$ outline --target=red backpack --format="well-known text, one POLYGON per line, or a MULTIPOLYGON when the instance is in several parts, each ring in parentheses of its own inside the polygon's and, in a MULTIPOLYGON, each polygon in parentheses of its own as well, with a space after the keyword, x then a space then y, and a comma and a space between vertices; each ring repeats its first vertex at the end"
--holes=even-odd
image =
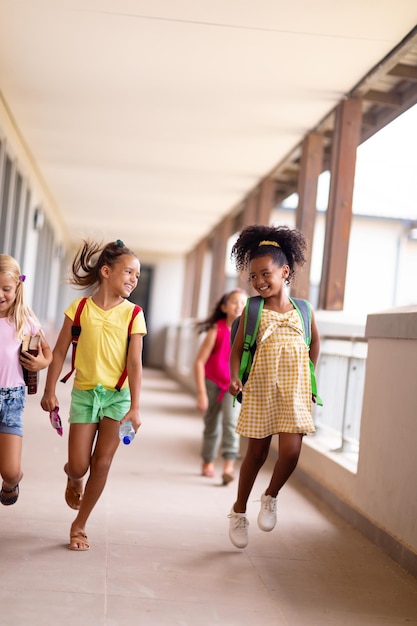
MULTIPOLYGON (((71 371, 59 381, 65 383, 70 378, 75 369, 75 355, 79 337, 81 333, 81 328, 80 317, 87 300, 85 296, 81 300, 78 305, 74 318, 71 331, 72 337, 72 348, 71 371)), ((133 309, 128 328, 128 335, 127 352, 128 350, 133 322, 138 313, 142 310, 140 306, 135 305, 133 309)), ((127 367, 125 366, 122 373, 115 387, 116 391, 120 391, 127 377, 127 367)))

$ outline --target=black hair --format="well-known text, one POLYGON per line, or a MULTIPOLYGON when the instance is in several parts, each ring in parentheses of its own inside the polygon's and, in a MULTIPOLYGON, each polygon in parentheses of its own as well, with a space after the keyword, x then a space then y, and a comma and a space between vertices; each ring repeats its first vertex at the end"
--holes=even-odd
POLYGON ((91 288, 97 286, 102 282, 100 270, 105 265, 111 267, 124 255, 128 255, 137 257, 135 253, 125 246, 121 240, 107 243, 103 247, 103 244, 86 239, 76 254, 72 266, 72 276, 69 281, 70 283, 83 288, 91 288))
POLYGON ((215 305, 212 312, 210 316, 204 320, 196 323, 198 333, 204 332, 208 330, 219 320, 227 317, 227 315, 222 309, 229 299, 234 293, 241 293, 246 295, 246 292, 242 289, 236 288, 222 295, 215 305))
POLYGON ((268 255, 272 257, 273 261, 280 267, 286 264, 289 266, 289 275, 286 281, 289 284, 295 273, 295 265, 301 266, 306 262, 305 253, 307 246, 306 239, 301 231, 284 226, 277 226, 251 225, 243 229, 232 248, 231 256, 235 263, 236 269, 240 272, 247 269, 251 261, 255 258, 268 255))

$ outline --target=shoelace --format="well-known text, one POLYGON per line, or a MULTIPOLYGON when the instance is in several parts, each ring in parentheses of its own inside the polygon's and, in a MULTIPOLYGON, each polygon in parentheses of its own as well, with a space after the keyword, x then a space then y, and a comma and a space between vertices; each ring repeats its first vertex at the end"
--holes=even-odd
POLYGON ((246 530, 249 524, 248 520, 246 516, 239 516, 231 514, 228 515, 229 518, 234 518, 234 526, 236 530, 246 530))
POLYGON ((266 499, 264 500, 263 505, 264 510, 271 513, 274 513, 276 509, 276 498, 272 498, 266 499))

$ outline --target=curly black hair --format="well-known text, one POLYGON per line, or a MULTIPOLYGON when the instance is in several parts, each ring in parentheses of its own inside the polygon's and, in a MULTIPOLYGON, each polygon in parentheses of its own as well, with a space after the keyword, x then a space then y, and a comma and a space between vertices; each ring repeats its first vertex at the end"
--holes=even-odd
POLYGON ((289 283, 294 276, 296 264, 301 267, 306 261, 305 254, 307 247, 306 239, 301 231, 284 226, 251 225, 244 228, 241 232, 231 251, 231 258, 234 259, 235 265, 238 272, 246 270, 253 259, 261 256, 270 255, 273 259, 275 263, 281 267, 285 264, 289 265, 290 270, 287 282, 289 283))

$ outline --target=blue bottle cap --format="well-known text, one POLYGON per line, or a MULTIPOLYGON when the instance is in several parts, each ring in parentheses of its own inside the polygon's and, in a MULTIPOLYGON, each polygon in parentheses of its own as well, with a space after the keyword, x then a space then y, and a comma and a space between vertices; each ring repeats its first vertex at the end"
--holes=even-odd
POLYGON ((123 443, 126 444, 126 445, 131 443, 131 439, 127 436, 124 436, 123 439, 123 443))

